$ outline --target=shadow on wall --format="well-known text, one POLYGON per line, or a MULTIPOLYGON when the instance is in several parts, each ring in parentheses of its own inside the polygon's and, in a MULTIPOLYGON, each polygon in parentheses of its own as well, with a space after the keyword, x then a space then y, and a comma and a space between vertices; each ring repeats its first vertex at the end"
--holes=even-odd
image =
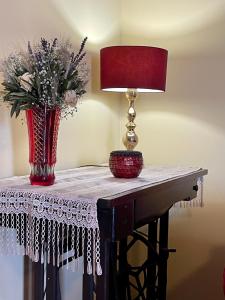
MULTIPOLYGON (((168 293, 168 300, 180 299, 182 294, 182 300, 198 299, 199 300, 223 300, 224 298, 222 286, 223 286, 222 276, 225 265, 224 252, 224 247, 219 247, 211 249, 210 255, 208 261, 204 265, 192 272, 190 276, 185 278, 179 285, 172 289, 168 293), (215 285, 215 279, 211 277, 215 277, 215 274, 217 274, 217 280, 215 285), (213 284, 213 289, 212 286, 212 281, 214 281, 213 284)), ((186 259, 189 260, 188 256, 186 259)))

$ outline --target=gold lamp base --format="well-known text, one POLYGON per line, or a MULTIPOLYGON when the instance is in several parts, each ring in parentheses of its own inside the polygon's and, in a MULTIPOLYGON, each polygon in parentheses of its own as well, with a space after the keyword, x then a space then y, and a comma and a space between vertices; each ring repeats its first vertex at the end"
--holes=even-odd
POLYGON ((137 97, 137 90, 135 89, 128 89, 128 90, 126 93, 126 98, 128 99, 129 105, 128 113, 127 114, 128 118, 128 122, 126 125, 127 130, 123 138, 123 143, 127 149, 132 151, 136 146, 138 142, 138 137, 135 131, 136 124, 134 122, 135 116, 136 118, 136 113, 134 105, 135 101, 137 97))

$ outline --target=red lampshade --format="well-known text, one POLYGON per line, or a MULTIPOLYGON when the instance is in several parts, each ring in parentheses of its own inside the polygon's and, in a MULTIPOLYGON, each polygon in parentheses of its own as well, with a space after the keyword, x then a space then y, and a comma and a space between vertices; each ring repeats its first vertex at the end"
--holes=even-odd
POLYGON ((101 89, 107 91, 126 92, 128 88, 131 89, 137 89, 138 92, 158 92, 165 91, 167 62, 168 51, 164 49, 154 47, 142 46, 113 46, 101 49, 100 55, 101 69, 101 89))

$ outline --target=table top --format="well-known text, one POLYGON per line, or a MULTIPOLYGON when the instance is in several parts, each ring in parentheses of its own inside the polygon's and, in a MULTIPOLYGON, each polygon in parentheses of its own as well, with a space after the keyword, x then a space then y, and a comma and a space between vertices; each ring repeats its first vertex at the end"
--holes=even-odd
POLYGON ((145 167, 139 177, 130 179, 120 178, 113 177, 108 167, 85 166, 84 167, 56 172, 56 182, 54 186, 42 187, 44 186, 31 186, 27 176, 22 176, 4 179, 0 180, 0 212, 9 213, 25 213, 37 218, 44 218, 48 220, 54 220, 61 223, 89 228, 98 228, 97 210, 118 208, 118 212, 125 209, 134 215, 135 224, 143 221, 147 218, 159 216, 167 210, 175 203, 179 201, 195 198, 197 193, 196 188, 198 178, 207 174, 207 170, 189 167, 153 166, 145 167))
MULTIPOLYGON (((136 228, 149 222, 161 216, 176 202, 195 198, 197 194, 197 182, 199 178, 207 174, 207 170, 189 167, 152 166, 144 168, 139 177, 131 179, 121 179, 113 177, 108 167, 99 167, 92 166, 56 172, 56 184, 48 187, 30 186, 28 176, 0 179, 0 213, 2 217, 2 225, 7 231, 10 224, 10 218, 21 232, 22 247, 18 251, 29 256, 36 261, 40 260, 39 253, 39 241, 47 235, 48 248, 50 249, 50 244, 55 244, 59 247, 59 233, 72 231, 73 240, 75 240, 75 231, 82 232, 82 246, 87 238, 88 245, 87 250, 87 255, 90 259, 88 267, 88 274, 90 274, 92 261, 91 256, 95 250, 96 269, 100 270, 100 250, 99 246, 100 240, 99 233, 103 239, 109 239, 113 240, 120 239, 126 236, 136 228), (96 247, 92 246, 92 240, 96 241, 96 247), (48 228, 47 233, 45 229, 46 223, 48 228)), ((6 243, 6 253, 10 253, 17 249, 10 244, 6 243)), ((79 233, 76 238, 79 245, 79 233)), ((74 250, 77 245, 73 244, 74 250)), ((44 252, 42 248, 42 258, 44 252)))
POLYGON ((106 208, 114 207, 123 203, 123 200, 129 198, 129 196, 138 197, 144 193, 149 193, 156 190, 160 192, 172 184, 174 186, 180 182, 187 181, 201 177, 207 174, 207 170, 199 168, 185 167, 157 166, 151 166, 144 168, 142 172, 138 178, 127 179, 123 178, 116 178, 112 176, 108 167, 85 166, 78 168, 60 171, 56 172, 56 183, 52 186, 32 186, 29 182, 28 176, 19 176, 2 179, 0 181, 0 194, 10 190, 10 201, 15 195, 15 199, 19 195, 22 197, 33 195, 35 199, 44 197, 48 200, 54 198, 65 200, 64 203, 61 201, 61 205, 70 201, 75 201, 84 202, 94 206, 97 202, 99 207, 106 208))
MULTIPOLYGON (((168 187, 173 186, 179 185, 181 183, 185 184, 188 181, 192 181, 204 176, 208 174, 208 170, 200 168, 199 169, 184 175, 172 177, 163 181, 160 181, 153 184, 152 183, 141 186, 136 188, 130 189, 120 193, 113 194, 109 196, 100 198, 98 201, 98 206, 102 208, 112 208, 112 207, 123 203, 123 199, 127 199, 130 196, 137 198, 144 192, 142 191, 148 192, 146 193, 151 193, 151 191, 157 191, 159 192, 168 189, 168 187)), ((178 201, 184 200, 186 199, 179 199, 181 200, 174 201, 174 203, 178 201)))
POLYGON ((135 228, 138 228, 159 218, 163 215, 177 202, 183 201, 191 203, 192 199, 196 198, 198 190, 199 178, 201 178, 209 172, 204 169, 199 169, 184 175, 175 177, 153 184, 146 185, 136 188, 114 195, 102 198, 98 200, 98 218, 100 230, 102 237, 106 239, 108 238, 121 239, 132 233, 135 228))

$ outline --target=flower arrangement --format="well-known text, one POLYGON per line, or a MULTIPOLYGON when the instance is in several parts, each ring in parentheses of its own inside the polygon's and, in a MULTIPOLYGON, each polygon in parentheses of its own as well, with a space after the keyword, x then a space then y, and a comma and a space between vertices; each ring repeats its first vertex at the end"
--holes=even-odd
POLYGON ((86 92, 86 86, 88 82, 88 70, 86 58, 86 53, 84 50, 87 38, 82 41, 79 51, 73 51, 71 43, 67 41, 60 41, 56 38, 50 42, 42 37, 39 43, 32 45, 28 42, 27 51, 23 51, 12 54, 2 62, 2 69, 4 76, 4 81, 2 84, 4 88, 2 99, 11 106, 11 116, 15 115, 17 118, 21 111, 34 108, 42 108, 49 109, 60 108, 64 113, 64 117, 76 111, 77 102, 86 92))

